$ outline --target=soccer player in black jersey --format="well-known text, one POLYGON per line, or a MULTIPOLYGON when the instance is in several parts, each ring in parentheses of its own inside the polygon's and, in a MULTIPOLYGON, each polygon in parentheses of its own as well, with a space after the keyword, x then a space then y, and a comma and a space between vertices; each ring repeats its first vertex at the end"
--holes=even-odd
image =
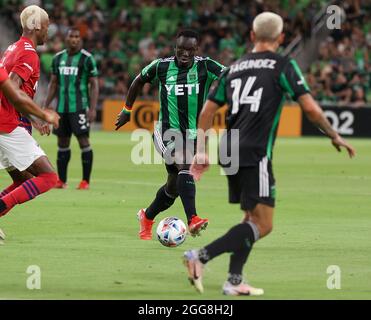
POLYGON ((155 217, 161 212, 172 206, 176 198, 180 196, 187 218, 190 234, 196 235, 207 226, 209 220, 201 218, 197 215, 195 201, 195 187, 194 180, 189 170, 194 155, 197 132, 197 120, 208 93, 209 89, 213 82, 217 80, 223 69, 222 65, 212 59, 196 56, 198 48, 199 35, 191 30, 181 30, 177 36, 175 51, 175 56, 156 60, 149 64, 135 79, 129 89, 124 109, 120 114, 116 123, 116 130, 130 120, 130 112, 135 100, 145 83, 159 80, 160 110, 159 118, 154 131, 154 141, 156 149, 165 160, 168 177, 166 184, 159 189, 153 202, 147 209, 141 209, 138 213, 140 224, 139 237, 144 240, 150 240, 152 236, 152 227, 155 217))
POLYGON ((356 151, 334 131, 310 93, 309 88, 295 60, 280 55, 275 53, 283 39, 283 21, 281 17, 271 12, 264 12, 254 19, 251 39, 254 44, 253 52, 243 56, 224 71, 217 84, 210 93, 201 113, 198 125, 199 130, 198 134, 197 151, 192 164, 191 171, 197 181, 209 165, 207 154, 205 150, 205 131, 211 127, 213 116, 220 105, 228 104, 226 139, 222 139, 221 144, 226 143, 229 149, 234 144, 238 144, 239 155, 237 155, 239 162, 238 168, 225 168, 228 179, 229 203, 239 203, 245 216, 243 222, 234 226, 223 236, 199 250, 190 250, 184 253, 184 262, 188 269, 189 279, 198 291, 203 292, 202 273, 204 264, 226 252, 230 252, 229 276, 223 287, 223 293, 227 295, 263 295, 263 289, 255 288, 244 282, 242 276, 243 268, 255 242, 270 233, 272 229, 275 200, 275 181, 272 169, 272 152, 285 94, 288 94, 299 103, 303 111, 311 122, 322 130, 330 139, 338 151, 344 146, 352 158, 356 151), (239 130, 239 141, 234 141, 231 133, 233 129, 239 130), (237 169, 231 174, 227 175, 230 169, 237 169))

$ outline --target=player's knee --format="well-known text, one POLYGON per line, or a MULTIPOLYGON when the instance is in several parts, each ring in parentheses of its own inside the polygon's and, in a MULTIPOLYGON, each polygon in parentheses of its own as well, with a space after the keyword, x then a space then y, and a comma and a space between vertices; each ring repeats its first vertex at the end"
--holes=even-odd
POLYGON ((58 139, 58 147, 64 149, 64 148, 68 148, 70 145, 70 138, 66 137, 61 137, 59 138, 58 139))
POLYGON ((165 191, 168 195, 170 197, 175 199, 179 195, 177 190, 176 183, 176 179, 168 179, 165 189, 165 191))
POLYGON ((88 136, 84 135, 83 136, 79 136, 78 139, 77 137, 79 145, 81 150, 83 149, 90 148, 90 142, 88 136))

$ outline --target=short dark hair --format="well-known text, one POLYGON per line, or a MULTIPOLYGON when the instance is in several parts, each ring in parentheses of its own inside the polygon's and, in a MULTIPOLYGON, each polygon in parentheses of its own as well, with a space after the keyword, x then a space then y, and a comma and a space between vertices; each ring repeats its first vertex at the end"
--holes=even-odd
POLYGON ((190 29, 181 29, 177 34, 176 39, 180 38, 182 36, 188 38, 195 38, 199 43, 200 38, 199 33, 197 31, 190 29))
POLYGON ((69 27, 67 30, 66 35, 67 35, 72 32, 79 32, 80 34, 80 31, 77 27, 73 26, 74 27, 69 27))

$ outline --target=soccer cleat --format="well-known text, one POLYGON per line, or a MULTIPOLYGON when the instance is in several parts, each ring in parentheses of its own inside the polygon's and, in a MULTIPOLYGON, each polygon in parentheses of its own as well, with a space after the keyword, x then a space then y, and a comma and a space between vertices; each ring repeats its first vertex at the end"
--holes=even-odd
POLYGON ((194 237, 200 235, 201 230, 205 230, 207 228, 208 224, 208 219, 203 219, 196 215, 192 216, 191 220, 188 226, 190 234, 194 237))
POLYGON ((89 190, 89 184, 86 180, 82 180, 79 184, 76 189, 81 190, 89 190))
POLYGON ((198 250, 189 250, 184 253, 183 260, 184 264, 187 268, 188 272, 188 278, 190 282, 200 294, 204 292, 202 281, 203 268, 204 266, 201 262, 198 257, 198 250))
POLYGON ((1 241, 5 240, 5 236, 6 237, 4 232, 0 229, 0 239, 1 241))
POLYGON ((58 180, 54 188, 59 189, 65 189, 67 188, 67 184, 64 182, 58 179, 58 180))
POLYGON ((145 240, 151 240, 152 238, 152 227, 155 221, 153 220, 148 219, 145 214, 146 209, 140 209, 137 215, 140 225, 139 235, 140 239, 145 240))
POLYGON ((234 286, 228 281, 226 281, 223 286, 223 293, 224 295, 237 296, 245 295, 254 296, 259 296, 264 294, 264 290, 260 288, 255 288, 251 286, 244 282, 242 282, 238 285, 234 286))

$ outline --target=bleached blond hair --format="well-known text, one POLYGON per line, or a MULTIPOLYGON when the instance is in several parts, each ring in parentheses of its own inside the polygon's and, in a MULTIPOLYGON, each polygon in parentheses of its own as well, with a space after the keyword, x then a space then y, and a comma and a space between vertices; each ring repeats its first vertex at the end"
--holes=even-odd
POLYGON ((253 22, 253 30, 255 34, 258 41, 276 41, 283 30, 283 21, 282 17, 275 13, 266 11, 256 16, 253 22))
POLYGON ((38 6, 34 5, 29 5, 31 6, 28 6, 21 12, 20 17, 21 24, 23 29, 26 29, 31 31, 33 30, 37 30, 41 29, 41 26, 42 22, 49 19, 49 17, 46 11, 38 6))

